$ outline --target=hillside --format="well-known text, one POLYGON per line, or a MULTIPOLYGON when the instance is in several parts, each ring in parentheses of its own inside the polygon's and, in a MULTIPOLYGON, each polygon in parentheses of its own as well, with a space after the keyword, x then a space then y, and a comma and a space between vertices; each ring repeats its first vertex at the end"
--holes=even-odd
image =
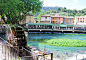
POLYGON ((55 14, 57 13, 62 16, 85 16, 86 14, 86 8, 81 10, 75 10, 77 9, 70 10, 72 9, 68 9, 65 7, 42 7, 41 12, 40 13, 35 15, 35 17, 41 18, 40 17, 39 15, 52 14, 52 13, 55 14))
POLYGON ((63 8, 61 7, 42 7, 41 11, 44 10, 45 11, 49 11, 53 10, 57 11, 57 8, 63 8))
MULTIPOLYGON (((51 10, 57 11, 57 8, 63 8, 61 7, 42 7, 41 12, 39 13, 46 13, 48 11, 53 11, 51 10)), ((36 18, 39 14, 36 14, 35 16, 36 18)))

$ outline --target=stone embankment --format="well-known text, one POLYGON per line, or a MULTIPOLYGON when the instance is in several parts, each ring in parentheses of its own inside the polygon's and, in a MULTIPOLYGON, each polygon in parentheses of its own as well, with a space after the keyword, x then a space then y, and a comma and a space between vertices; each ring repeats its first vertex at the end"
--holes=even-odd
POLYGON ((0 33, 6 33, 6 27, 1 25, 0 26, 0 33))

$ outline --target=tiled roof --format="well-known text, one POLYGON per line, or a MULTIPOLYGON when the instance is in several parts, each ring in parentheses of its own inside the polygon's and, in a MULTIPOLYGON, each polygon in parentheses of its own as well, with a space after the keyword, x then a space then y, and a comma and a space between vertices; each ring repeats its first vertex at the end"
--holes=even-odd
POLYGON ((40 17, 50 17, 50 15, 43 15, 40 17))
POLYGON ((66 18, 74 18, 72 17, 66 16, 68 17, 63 17, 66 18))
POLYGON ((83 18, 86 18, 86 16, 74 16, 78 18, 80 17, 83 18))
POLYGON ((53 17, 65 17, 63 16, 50 16, 53 17))

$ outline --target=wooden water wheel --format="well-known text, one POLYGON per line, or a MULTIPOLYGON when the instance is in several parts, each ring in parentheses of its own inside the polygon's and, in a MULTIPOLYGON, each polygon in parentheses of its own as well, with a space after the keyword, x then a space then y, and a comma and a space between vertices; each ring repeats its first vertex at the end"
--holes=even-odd
POLYGON ((21 28, 23 27, 16 26, 15 27, 11 27, 12 33, 12 38, 13 36, 12 40, 9 41, 10 45, 11 44, 17 48, 21 54, 20 57, 22 55, 21 51, 22 47, 25 48, 27 47, 27 40, 23 29, 21 28))

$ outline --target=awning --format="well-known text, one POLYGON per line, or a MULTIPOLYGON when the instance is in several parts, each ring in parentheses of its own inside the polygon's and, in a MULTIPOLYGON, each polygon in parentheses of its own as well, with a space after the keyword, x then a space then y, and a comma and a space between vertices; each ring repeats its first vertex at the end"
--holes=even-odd
POLYGON ((84 26, 73 26, 76 27, 86 27, 84 26))
POLYGON ((67 27, 73 27, 75 25, 67 25, 67 27))
POLYGON ((53 24, 53 26, 59 26, 59 24, 53 24))
POLYGON ((52 26, 52 24, 48 24, 38 23, 28 23, 28 25, 43 25, 52 26))
POLYGON ((60 25, 60 27, 67 27, 67 25, 60 25))

